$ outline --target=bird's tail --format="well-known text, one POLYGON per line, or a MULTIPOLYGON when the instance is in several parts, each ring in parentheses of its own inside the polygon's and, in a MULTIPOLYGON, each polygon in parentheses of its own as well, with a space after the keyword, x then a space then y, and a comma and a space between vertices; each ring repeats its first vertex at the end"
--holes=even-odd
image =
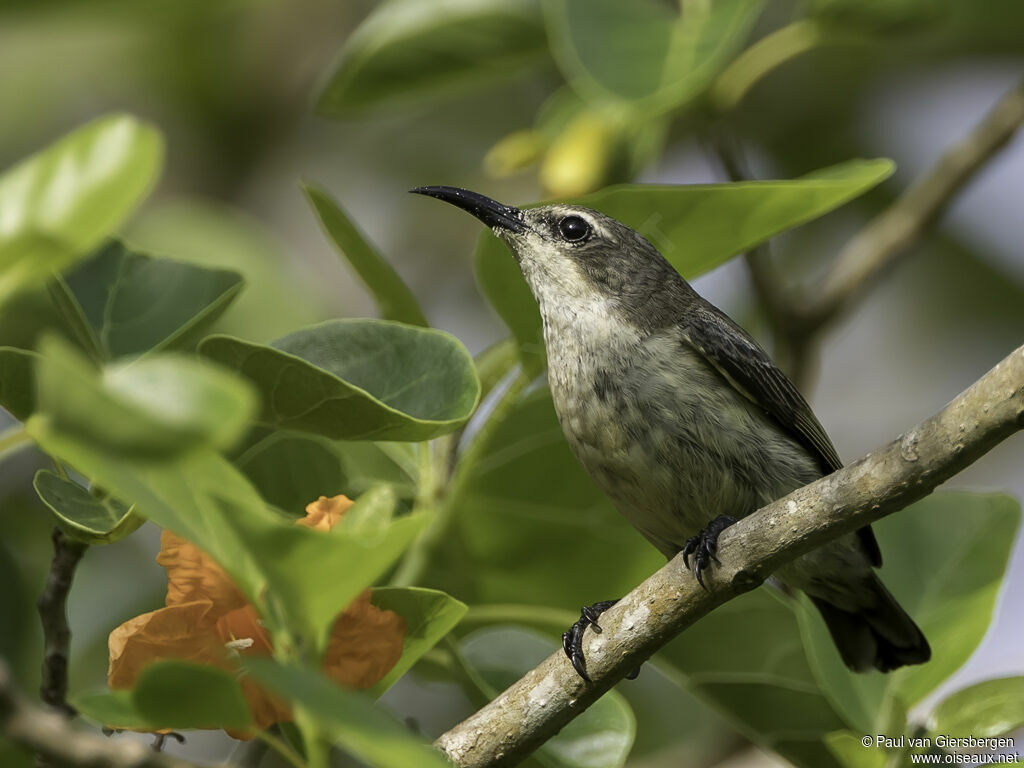
POLYGON ((923 633, 875 574, 871 574, 864 585, 869 597, 864 601, 868 606, 853 612, 841 609, 821 598, 811 596, 811 600, 820 612, 845 664, 854 671, 863 672, 872 669, 887 672, 903 666, 924 663, 930 659, 931 649, 923 633))

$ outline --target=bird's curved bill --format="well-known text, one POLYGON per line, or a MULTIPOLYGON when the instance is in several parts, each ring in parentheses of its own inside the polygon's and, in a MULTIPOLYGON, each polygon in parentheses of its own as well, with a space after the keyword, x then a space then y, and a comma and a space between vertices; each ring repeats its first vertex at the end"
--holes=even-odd
POLYGON ((409 192, 430 196, 449 203, 469 212, 489 227, 506 229, 516 233, 526 230, 522 210, 499 203, 492 199, 474 192, 460 188, 444 186, 427 186, 413 189, 409 192))

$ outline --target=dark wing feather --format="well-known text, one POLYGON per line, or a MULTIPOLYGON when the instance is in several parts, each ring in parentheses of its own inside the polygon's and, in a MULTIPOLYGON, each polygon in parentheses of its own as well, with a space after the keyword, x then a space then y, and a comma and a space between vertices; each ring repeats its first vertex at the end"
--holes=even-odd
MULTIPOLYGON (((843 467, 835 448, 809 405, 794 384, 749 335, 729 318, 702 299, 686 316, 683 325, 690 344, 708 360, 735 389, 763 409, 816 457, 825 475, 843 467)), ((857 532, 871 563, 881 566, 881 553, 871 528, 866 526, 857 532)))

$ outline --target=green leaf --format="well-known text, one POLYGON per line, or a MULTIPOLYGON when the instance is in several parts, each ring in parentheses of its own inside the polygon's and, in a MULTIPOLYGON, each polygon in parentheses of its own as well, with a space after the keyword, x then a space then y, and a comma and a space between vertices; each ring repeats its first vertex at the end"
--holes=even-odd
POLYGON ((269 587, 269 599, 291 627, 310 640, 315 649, 322 651, 330 628, 336 618, 355 597, 394 564, 423 527, 427 516, 415 515, 400 518, 367 532, 365 526, 354 529, 339 525, 327 533, 302 526, 237 526, 237 533, 246 548, 256 559, 269 587))
POLYGON ((378 444, 367 442, 341 443, 317 436, 283 432, 274 432, 248 448, 234 463, 249 479, 267 502, 292 515, 299 515, 306 505, 321 495, 332 496, 342 493, 357 497, 378 483, 386 483, 404 498, 411 498, 416 493, 413 481, 378 444))
POLYGON ((394 269, 366 239, 341 207, 324 191, 314 186, 305 185, 304 190, 317 215, 320 224, 339 252, 348 262, 373 296, 382 318, 425 327, 429 325, 415 297, 394 269))
POLYGON ((368 695, 345 690, 316 672, 281 666, 268 659, 245 659, 244 667, 253 677, 273 691, 302 707, 330 736, 337 745, 369 764, 382 768, 450 768, 448 761, 426 741, 416 736, 405 726, 374 706, 372 699, 368 695))
POLYGON ((452 432, 466 422, 477 405, 480 389, 471 357, 459 341, 447 333, 387 321, 357 319, 332 321, 295 332, 267 346, 224 336, 211 336, 199 346, 202 354, 237 370, 253 381, 264 397, 262 420, 265 425, 314 433, 337 439, 422 441, 452 432))
POLYGON ((36 410, 36 392, 35 367, 39 356, 37 352, 11 347, 0 347, 0 405, 7 410, 17 419, 24 421, 36 410))
POLYGON ((683 2, 678 12, 669 4, 652 0, 636 0, 626 3, 615 0, 546 0, 545 9, 553 53, 568 82, 583 96, 594 102, 613 102, 647 114, 656 114, 679 108, 701 93, 742 44, 759 14, 762 0, 716 0, 712 2, 683 2))
POLYGON ((832 732, 826 736, 826 743, 832 754, 844 768, 886 768, 888 761, 887 753, 883 748, 871 746, 865 747, 862 741, 866 734, 858 735, 848 730, 832 732))
POLYGON ((202 360, 180 354, 167 353, 127 362, 109 364, 98 372, 74 349, 57 337, 46 337, 40 345, 41 356, 37 369, 38 407, 59 430, 71 432, 108 450, 157 456, 173 454, 201 444, 208 444, 218 448, 230 445, 246 427, 255 407, 255 397, 251 387, 233 373, 202 360))
MULTIPOLYGON (((569 202, 594 208, 630 226, 649 240, 686 279, 694 278, 783 231, 815 219, 876 186, 893 172, 894 165, 889 160, 854 160, 788 181, 765 181, 724 184, 663 186, 634 184, 613 186, 569 202)), ((475 256, 475 270, 481 289, 520 343, 524 358, 535 366, 544 352, 538 307, 510 254, 502 243, 489 232, 482 235, 475 256)))
POLYGON ((804 653, 799 626, 792 601, 769 587, 763 587, 728 602, 698 622, 664 648, 658 655, 659 663, 672 665, 693 693, 725 715, 738 730, 761 747, 775 751, 799 768, 833 768, 838 765, 825 741, 826 734, 848 727, 817 683, 804 653))
POLYGON ((136 730, 157 730, 161 728, 160 724, 147 719, 136 707, 130 690, 117 690, 113 691, 112 690, 86 691, 69 697, 69 701, 81 715, 98 723, 112 728, 136 730))
POLYGON ((1013 676, 984 681, 955 692, 941 701, 929 717, 928 726, 931 733, 959 737, 973 736, 977 738, 1001 737, 1024 726, 1024 676, 1013 676))
POLYGON ((241 275, 228 270, 215 270, 168 259, 158 259, 132 252, 119 242, 110 242, 91 257, 57 279, 52 292, 68 319, 87 334, 88 348, 96 349, 102 359, 182 346, 216 319, 237 295, 243 286, 241 275))
MULTIPOLYGON (((539 748, 535 755, 542 764, 551 768, 618 768, 623 765, 630 752, 636 733, 636 721, 628 704, 621 694, 613 690, 606 694, 539 748)), ((460 645, 460 655, 491 698, 517 680, 544 660, 555 649, 550 639, 522 629, 510 627, 496 627, 476 631, 464 638, 460 645)))
POLYGON ((0 302, 21 288, 44 281, 52 272, 64 268, 97 246, 103 239, 113 232, 150 190, 161 167, 163 146, 157 130, 126 115, 112 115, 85 125, 0 175, 0 263, 0 302))
POLYGON ((220 668, 173 660, 150 663, 141 671, 134 687, 130 690, 88 692, 71 698, 75 707, 88 718, 111 727, 145 730, 168 729, 182 730, 223 728, 243 731, 251 727, 250 711, 240 685, 233 675, 220 668))
POLYGON ((201 446, 186 453, 157 460, 145 454, 113 452, 73 432, 63 432, 45 416, 35 415, 26 424, 26 429, 45 452, 65 462, 124 502, 133 504, 136 513, 196 544, 219 564, 254 605, 262 607, 267 584, 258 556, 249 548, 237 531, 241 528, 269 531, 263 538, 271 538, 274 532, 291 526, 268 510, 251 485, 219 454, 209 447, 201 446))
POLYGON ((972 655, 988 628, 1020 518, 1020 504, 1007 496, 963 493, 935 493, 896 515, 885 518, 874 525, 886 561, 881 576, 889 589, 926 634, 932 649, 932 658, 927 664, 905 667, 887 675, 854 675, 845 668, 817 612, 804 600, 799 614, 809 657, 821 687, 855 732, 878 732, 876 718, 893 707, 891 700, 896 699, 898 707, 913 707, 961 666, 972 655))
POLYGON ((348 39, 338 66, 320 97, 317 111, 332 116, 343 116, 353 112, 397 105, 409 99, 437 98, 473 85, 508 78, 511 73, 542 57, 546 48, 543 26, 536 0, 448 0, 441 4, 432 0, 390 0, 379 5, 348 39))
POLYGON ((61 528, 72 537, 90 544, 103 544, 117 541, 133 532, 144 522, 143 518, 133 514, 130 507, 110 497, 102 498, 95 496, 78 484, 46 470, 39 470, 34 477, 33 485, 42 502, 54 513, 61 528))
POLYGON ((132 693, 132 701, 136 708, 147 720, 159 723, 161 727, 181 730, 190 729, 214 729, 219 728, 243 730, 251 726, 249 708, 238 682, 231 673, 216 667, 206 666, 180 661, 161 661, 146 666, 141 672, 132 693))
POLYGON ((468 609, 465 604, 441 591, 416 587, 378 587, 373 590, 372 603, 378 607, 394 611, 404 618, 406 626, 401 657, 388 674, 371 689, 371 693, 376 696, 382 695, 400 678, 431 648, 456 626, 468 609))

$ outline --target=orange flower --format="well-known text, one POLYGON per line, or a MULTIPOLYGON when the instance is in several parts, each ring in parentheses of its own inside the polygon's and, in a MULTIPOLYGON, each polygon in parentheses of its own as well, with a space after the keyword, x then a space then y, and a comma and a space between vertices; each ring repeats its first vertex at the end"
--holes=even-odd
MULTIPOLYGON (((111 689, 132 688, 142 668, 156 660, 173 659, 213 665, 234 671, 236 655, 271 655, 271 639, 261 624, 257 612, 226 574, 209 556, 187 541, 165 529, 157 562, 168 571, 168 589, 164 608, 135 617, 115 629, 109 636, 110 663, 107 680, 111 689)), ((405 629, 404 619, 396 613, 372 606, 369 588, 359 595, 335 620, 323 660, 324 673, 339 684, 360 689, 371 687, 386 675, 400 657, 405 629)), ((250 708, 254 730, 262 730, 275 723, 292 719, 289 707, 246 677, 240 683, 250 708)), ((342 495, 331 498, 321 497, 306 507, 306 516, 295 523, 323 531, 330 530, 354 502, 342 495)), ((249 738, 252 734, 228 732, 237 738, 249 738)))

